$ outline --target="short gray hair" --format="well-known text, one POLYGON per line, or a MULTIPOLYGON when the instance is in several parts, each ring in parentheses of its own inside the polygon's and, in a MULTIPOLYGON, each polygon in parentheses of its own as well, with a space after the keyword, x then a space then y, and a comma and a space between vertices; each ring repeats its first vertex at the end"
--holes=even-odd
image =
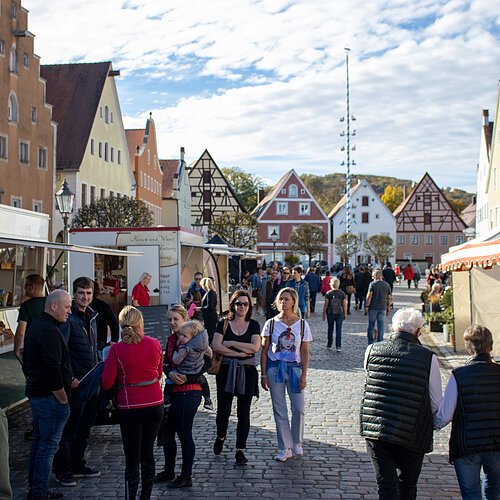
POLYGON ((150 277, 151 279, 152 275, 151 274, 147 272, 143 272, 140 277, 140 281, 142 282, 146 277, 150 277))
POLYGON ((71 300, 71 297, 68 292, 62 289, 57 289, 53 291, 46 297, 45 304, 45 311, 50 311, 50 306, 55 303, 60 302, 62 302, 66 297, 67 295, 71 300))
POLYGON ((404 308, 398 310, 394 315, 392 319, 392 327, 394 332, 407 332, 415 335, 418 330, 422 328, 424 321, 423 316, 421 312, 413 308, 404 308))
POLYGON ((379 269, 375 269, 377 270, 373 271, 372 277, 376 280, 382 279, 383 275, 382 271, 379 269))

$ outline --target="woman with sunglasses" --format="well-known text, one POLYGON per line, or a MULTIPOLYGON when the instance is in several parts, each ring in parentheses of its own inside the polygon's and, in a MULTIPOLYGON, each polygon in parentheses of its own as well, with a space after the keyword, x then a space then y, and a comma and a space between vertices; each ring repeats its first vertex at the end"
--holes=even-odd
POLYGON ((262 333, 261 372, 261 385, 264 390, 270 390, 276 427, 279 452, 274 458, 278 461, 285 461, 295 456, 303 456, 303 451, 302 447, 304 426, 304 391, 306 384, 309 359, 309 343, 312 339, 311 331, 309 325, 305 320, 300 318, 298 311, 298 294, 293 288, 283 288, 277 295, 276 304, 279 314, 265 323, 262 333), (290 425, 288 414, 285 389, 290 399, 292 416, 290 425))
POLYGON ((236 395, 237 401, 237 413, 236 452, 235 457, 237 465, 245 465, 248 461, 244 453, 250 428, 250 409, 253 396, 258 397, 258 377, 255 354, 259 351, 261 343, 259 323, 251 318, 252 314, 252 306, 250 294, 244 290, 237 290, 230 299, 228 316, 218 322, 212 346, 213 350, 223 356, 219 372, 216 376, 217 396, 217 414, 216 418, 217 434, 213 448, 214 454, 219 455, 222 451, 227 432, 228 425, 233 399, 236 395))

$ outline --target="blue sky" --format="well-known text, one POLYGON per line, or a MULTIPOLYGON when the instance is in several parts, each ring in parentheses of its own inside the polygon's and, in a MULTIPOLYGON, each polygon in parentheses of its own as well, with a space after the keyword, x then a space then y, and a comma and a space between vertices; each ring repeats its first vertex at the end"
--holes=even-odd
POLYGON ((110 61, 122 74, 117 83, 126 128, 142 127, 151 110, 156 124, 161 158, 174 158, 184 145, 188 161, 196 160, 207 148, 220 166, 236 166, 274 182, 292 167, 300 173, 323 174, 342 171, 342 124, 338 119, 345 114, 345 47, 350 46, 351 113, 357 117, 353 173, 387 175, 418 180, 427 170, 440 185, 474 190, 482 109, 490 109, 491 120, 495 113, 500 65, 500 17, 497 0, 291 0, 171 0, 164 2, 149 0, 50 0, 24 0, 23 5, 30 10, 29 28, 35 35, 35 50, 44 63, 110 61))

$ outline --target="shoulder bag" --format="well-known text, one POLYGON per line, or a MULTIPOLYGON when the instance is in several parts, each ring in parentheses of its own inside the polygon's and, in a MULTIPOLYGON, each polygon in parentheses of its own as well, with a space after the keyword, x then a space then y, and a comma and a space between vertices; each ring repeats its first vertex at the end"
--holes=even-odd
MULTIPOLYGON (((212 355, 211 364, 210 368, 206 372, 211 375, 215 375, 219 372, 222 360, 223 355, 220 354, 214 351, 213 351, 212 355)), ((222 335, 223 339, 226 333, 229 322, 230 321, 226 318, 225 317, 222 335)))

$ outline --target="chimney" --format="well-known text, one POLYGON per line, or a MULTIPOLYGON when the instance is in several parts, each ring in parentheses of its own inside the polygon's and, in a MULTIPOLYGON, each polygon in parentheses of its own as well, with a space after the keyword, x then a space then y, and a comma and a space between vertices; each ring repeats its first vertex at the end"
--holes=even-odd
POLYGON ((257 204, 258 204, 264 199, 265 195, 265 190, 263 189, 259 189, 258 191, 258 195, 257 204))
POLYGON ((181 147, 180 150, 180 161, 182 162, 184 161, 185 151, 184 147, 181 147))
POLYGON ((485 109, 483 109, 483 126, 485 127, 489 126, 489 110, 485 109))

